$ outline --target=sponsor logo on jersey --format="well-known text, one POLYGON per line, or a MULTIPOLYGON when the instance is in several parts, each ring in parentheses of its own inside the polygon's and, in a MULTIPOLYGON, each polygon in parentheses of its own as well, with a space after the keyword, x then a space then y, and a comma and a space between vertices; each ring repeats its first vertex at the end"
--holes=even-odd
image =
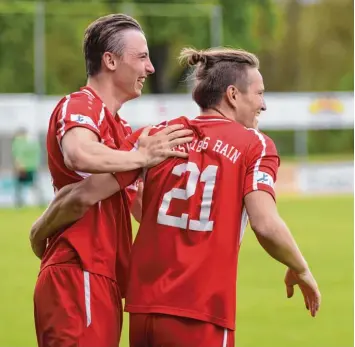
POLYGON ((98 130, 98 128, 94 122, 90 117, 78 114, 71 114, 71 121, 81 124, 84 124, 89 125, 98 130))
POLYGON ((256 175, 256 179, 258 184, 265 184, 271 186, 272 188, 274 187, 274 183, 273 179, 271 175, 265 172, 259 171, 258 171, 256 175))

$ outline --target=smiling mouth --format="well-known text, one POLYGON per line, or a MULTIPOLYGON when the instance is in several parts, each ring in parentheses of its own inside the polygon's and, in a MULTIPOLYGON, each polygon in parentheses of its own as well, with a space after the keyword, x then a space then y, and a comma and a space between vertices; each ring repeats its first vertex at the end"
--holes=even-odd
POLYGON ((145 79, 138 79, 138 83, 142 86, 144 85, 145 79))

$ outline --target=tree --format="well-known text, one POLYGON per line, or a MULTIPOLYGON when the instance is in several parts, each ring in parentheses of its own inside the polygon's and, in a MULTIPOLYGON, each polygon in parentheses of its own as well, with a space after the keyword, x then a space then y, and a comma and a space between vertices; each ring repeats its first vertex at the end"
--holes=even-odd
POLYGON ((323 0, 317 4, 303 9, 303 27, 300 28, 301 44, 300 48, 301 68, 304 72, 300 78, 301 90, 307 90, 327 91, 336 90, 353 90, 354 80, 354 40, 353 21, 354 5, 353 0, 339 0, 335 1, 327 0, 323 0))
POLYGON ((149 85, 151 93, 163 93, 175 91, 178 86, 181 76, 184 72, 182 68, 177 65, 176 57, 179 51, 183 46, 188 45, 200 48, 209 46, 209 9, 201 6, 198 0, 190 0, 181 5, 181 0, 171 0, 168 5, 164 0, 154 0, 155 5, 151 4, 152 0, 135 0, 131 2, 136 5, 132 15, 138 19, 142 26, 147 36, 149 45, 151 59, 156 71, 149 79, 149 85), (195 14, 200 14, 200 16, 190 16, 189 12, 195 14))
MULTIPOLYGON (((88 2, 69 0, 41 0, 45 3, 46 83, 46 91, 50 94, 63 94, 76 89, 85 83, 85 71, 82 53, 82 38, 85 27, 93 20, 99 16, 114 12, 125 12, 132 15, 139 20, 147 36, 150 49, 151 58, 157 72, 149 78, 146 92, 161 93, 186 91, 185 84, 179 83, 186 72, 177 62, 176 58, 183 46, 192 46, 198 48, 206 48, 211 45, 210 30, 210 6, 221 5, 223 17, 223 45, 242 48, 252 51, 259 56, 267 90, 280 91, 298 91, 352 90, 354 81, 353 54, 354 45, 352 0, 321 0, 309 3, 297 0, 276 1, 272 0, 203 0, 208 6, 202 6, 200 0, 185 0, 188 7, 179 5, 183 0, 170 0, 168 8, 164 0, 127 0, 123 3, 116 0, 93 0, 88 2), (150 5, 151 1, 159 4, 150 5)), ((2 0, 0 4, 0 81, 0 93, 25 93, 34 92, 34 41, 33 37, 35 1, 2 0)))
POLYGON ((268 90, 279 91, 318 91, 353 90, 354 74, 353 61, 354 57, 353 4, 353 0, 323 0, 309 3, 304 1, 294 0, 288 0, 279 7, 281 19, 277 28, 277 34, 278 38, 268 51, 273 55, 267 65, 267 69, 264 74, 268 90))
POLYGON ((34 22, 32 13, 34 5, 30 3, 20 5, 16 3, 2 3, 0 6, 0 11, 2 14, 0 17, 0 28, 1 32, 0 39, 0 93, 28 93, 33 91, 34 84, 33 75, 33 28, 34 22))

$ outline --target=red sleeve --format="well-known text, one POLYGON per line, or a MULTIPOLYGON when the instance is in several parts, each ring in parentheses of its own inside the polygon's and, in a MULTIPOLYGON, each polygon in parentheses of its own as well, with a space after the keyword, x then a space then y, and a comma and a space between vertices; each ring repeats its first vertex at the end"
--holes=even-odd
POLYGON ((83 127, 92 131, 101 139, 99 127, 100 122, 100 117, 103 118, 104 114, 101 117, 101 113, 105 111, 95 110, 95 105, 90 101, 88 96, 84 95, 79 97, 74 97, 68 96, 63 103, 61 108, 57 116, 57 122, 56 126, 57 130, 57 135, 58 143, 61 142, 63 137, 68 130, 74 127, 83 127))
MULTIPOLYGON (((121 188, 121 189, 131 185, 132 184, 138 179, 140 174, 141 174, 142 170, 140 167, 139 169, 133 170, 132 171, 120 172, 114 173, 114 175, 121 188)), ((119 150, 128 151, 136 151, 138 147, 138 138, 140 135, 143 129, 140 129, 135 132, 126 138, 119 150)))
POLYGON ((275 144, 270 138, 255 130, 256 140, 251 145, 248 151, 246 159, 247 171, 245 179, 244 192, 244 196, 253 191, 262 190, 270 193, 275 200, 275 196, 274 185, 276 181, 278 169, 280 161, 275 144))

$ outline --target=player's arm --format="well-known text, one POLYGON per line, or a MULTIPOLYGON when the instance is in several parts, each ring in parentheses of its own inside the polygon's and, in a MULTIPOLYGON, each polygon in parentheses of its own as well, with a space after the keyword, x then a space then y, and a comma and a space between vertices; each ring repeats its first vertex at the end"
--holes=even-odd
MULTIPOLYGON (((120 186, 115 176, 111 174, 95 174, 77 183, 68 185, 59 190, 53 200, 45 211, 33 225, 30 232, 30 240, 33 251, 38 257, 42 257, 45 249, 46 239, 50 237, 63 228, 75 222, 79 219, 86 213, 88 209, 99 201, 106 199, 120 190, 120 186)), ((130 178, 126 184, 132 180, 130 178)))
POLYGON ((112 149, 102 143, 106 138, 106 134, 109 132, 108 125, 105 121, 105 117, 102 113, 102 109, 91 103, 85 95, 79 95, 79 96, 67 98, 62 107, 57 113, 56 124, 57 133, 56 131, 57 140, 61 147, 63 153, 64 161, 68 168, 74 171, 90 173, 106 173, 127 171, 137 169, 143 167, 150 167, 156 165, 170 156, 186 157, 186 154, 178 151, 173 151, 172 148, 178 144, 190 142, 192 139, 190 130, 183 130, 183 125, 175 125, 169 126, 153 136, 148 136, 150 129, 145 129, 141 134, 138 140, 137 151, 131 152, 127 152, 112 149))
POLYGON ((77 171, 92 173, 119 172, 132 170, 144 167, 150 167, 156 165, 171 156, 182 157, 186 157, 185 153, 177 151, 173 151, 172 148, 180 144, 186 143, 192 141, 191 130, 183 129, 183 125, 172 125, 167 127, 163 130, 152 136, 148 136, 150 128, 144 129, 138 140, 138 147, 136 151, 128 152, 111 149, 100 143, 97 134, 89 129, 81 127, 72 127, 62 138, 61 143, 64 159, 66 166, 72 170, 77 171))
POLYGON ((289 267, 286 275, 285 281, 288 297, 293 297, 294 285, 299 285, 304 297, 306 308, 310 310, 313 317, 319 309, 321 296, 316 282, 309 268, 307 263, 298 247, 296 242, 286 224, 278 214, 275 201, 269 193, 264 191, 254 191, 245 196, 245 205, 250 221, 250 225, 256 236, 260 244, 270 256, 289 267))
POLYGON ((270 256, 284 264, 289 268, 285 279, 288 297, 293 296, 293 286, 298 284, 304 296, 306 306, 314 317, 320 305, 320 295, 317 284, 310 271, 307 263, 287 226, 278 213, 275 200, 274 184, 279 164, 276 148, 270 139, 266 139, 264 143, 264 148, 254 147, 253 150, 256 155, 251 154, 252 159, 249 164, 249 171, 246 177, 244 202, 249 217, 250 225, 256 236, 260 244, 270 256), (264 156, 258 158, 258 153, 262 153, 264 149, 264 156))
POLYGON ((259 242, 268 253, 274 258, 298 273, 302 273, 308 269, 308 266, 298 247, 287 226, 278 213, 274 199, 268 192, 261 190, 256 190, 245 196, 244 200, 252 230, 254 231, 259 242))
POLYGON ((35 222, 32 226, 29 237, 32 250, 37 257, 41 258, 46 248, 46 242, 47 238, 53 236, 57 231, 80 218, 84 214, 87 209, 82 200, 78 203, 80 197, 76 196, 71 193, 75 186, 81 183, 76 183, 65 186, 56 193, 55 197, 40 217, 35 222))
MULTIPOLYGON (((68 185, 59 190, 48 208, 34 224, 30 232, 30 239, 32 248, 35 254, 41 258, 44 252, 46 245, 46 240, 65 227, 81 218, 89 208, 98 202, 111 196, 120 190, 125 188, 133 183, 141 173, 141 169, 131 171, 112 174, 94 174, 77 183, 68 185)), ((133 144, 141 133, 137 131, 128 138, 122 147, 125 151, 132 150, 133 144)))

